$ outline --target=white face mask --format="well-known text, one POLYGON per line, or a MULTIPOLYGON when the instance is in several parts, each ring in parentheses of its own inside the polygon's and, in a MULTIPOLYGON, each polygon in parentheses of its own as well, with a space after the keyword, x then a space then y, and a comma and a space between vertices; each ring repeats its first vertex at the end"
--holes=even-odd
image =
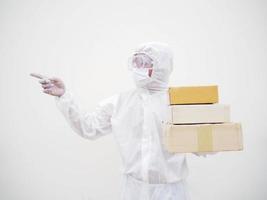
POLYGON ((149 73, 148 69, 144 68, 136 69, 138 68, 133 68, 133 77, 135 82, 138 87, 143 87, 145 86, 153 80, 151 79, 153 78, 149 77, 149 73))

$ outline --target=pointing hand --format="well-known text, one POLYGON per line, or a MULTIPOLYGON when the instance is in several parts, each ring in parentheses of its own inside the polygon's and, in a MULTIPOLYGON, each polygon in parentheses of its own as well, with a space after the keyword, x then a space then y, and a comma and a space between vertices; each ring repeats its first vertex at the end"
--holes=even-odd
POLYGON ((58 96, 58 97, 62 96, 65 92, 65 87, 64 82, 60 79, 55 77, 49 78, 45 76, 39 74, 33 73, 30 74, 30 75, 36 78, 40 79, 39 82, 42 86, 44 94, 45 93, 54 96, 58 96))

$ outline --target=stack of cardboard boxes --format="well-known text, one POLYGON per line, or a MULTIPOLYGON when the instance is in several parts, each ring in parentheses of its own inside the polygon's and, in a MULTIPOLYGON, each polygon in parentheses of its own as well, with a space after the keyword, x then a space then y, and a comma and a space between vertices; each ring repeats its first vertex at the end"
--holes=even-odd
POLYGON ((169 88, 170 106, 170 117, 168 122, 165 126, 164 139, 165 146, 169 152, 176 153, 205 152, 234 151, 242 150, 243 149, 241 124, 230 122, 230 105, 223 105, 218 103, 218 86, 194 86, 192 87, 173 87, 169 88))

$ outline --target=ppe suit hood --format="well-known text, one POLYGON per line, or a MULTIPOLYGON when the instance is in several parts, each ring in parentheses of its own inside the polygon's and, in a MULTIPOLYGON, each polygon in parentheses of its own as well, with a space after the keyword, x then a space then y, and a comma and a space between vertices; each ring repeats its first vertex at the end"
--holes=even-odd
POLYGON ((147 89, 152 92, 155 91, 164 91, 168 89, 168 84, 170 75, 173 69, 173 55, 172 51, 168 45, 169 44, 157 42, 150 42, 148 43, 144 43, 140 45, 134 50, 133 54, 141 53, 146 55, 150 57, 153 61, 153 71, 151 77, 147 77, 146 80, 141 80, 137 78, 135 78, 137 73, 133 72, 133 73, 136 86, 139 87, 147 89))

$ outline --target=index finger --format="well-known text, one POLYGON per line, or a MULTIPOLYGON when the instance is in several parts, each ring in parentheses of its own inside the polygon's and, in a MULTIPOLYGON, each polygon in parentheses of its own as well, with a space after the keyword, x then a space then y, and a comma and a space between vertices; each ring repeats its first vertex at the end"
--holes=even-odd
POLYGON ((40 74, 34 73, 30 73, 30 75, 36 78, 42 79, 46 79, 47 77, 40 74))

